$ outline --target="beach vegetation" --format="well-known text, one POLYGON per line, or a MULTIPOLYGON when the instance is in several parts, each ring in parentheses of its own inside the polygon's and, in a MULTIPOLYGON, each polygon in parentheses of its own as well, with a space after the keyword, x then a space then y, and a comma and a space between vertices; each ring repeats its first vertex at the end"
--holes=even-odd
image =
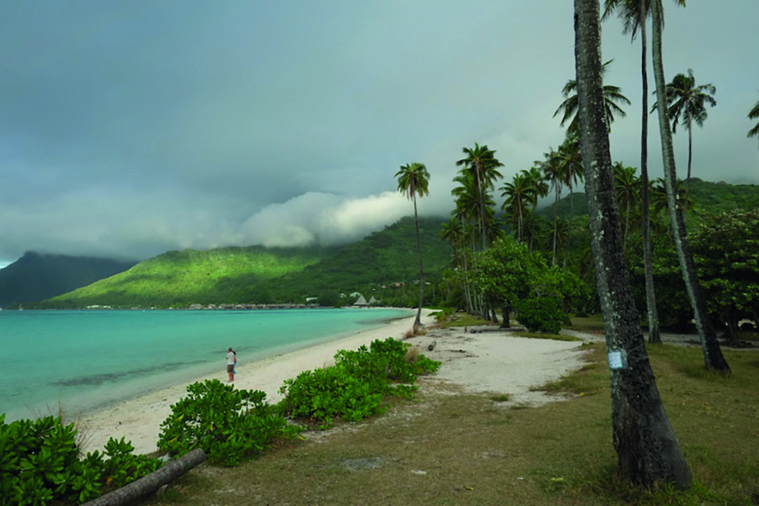
POLYGON ((413 360, 408 359, 410 344, 390 338, 383 340, 374 340, 368 349, 364 344, 355 351, 341 350, 335 355, 335 364, 324 368, 301 372, 296 378, 287 379, 279 392, 284 396, 278 405, 278 412, 322 429, 331 427, 336 417, 353 423, 380 413, 386 409, 384 403, 385 395, 411 399, 416 391, 415 383, 417 375, 435 373, 442 364, 421 354, 415 354, 413 360))
POLYGON ((272 406, 265 402, 266 393, 260 391, 237 389, 218 380, 207 380, 203 382, 195 382, 187 387, 188 394, 171 407, 171 415, 162 423, 158 443, 159 450, 173 456, 181 456, 196 448, 202 448, 211 462, 226 466, 237 466, 242 458, 259 454, 279 439, 291 439, 297 437, 302 429, 299 425, 291 424, 272 406))
POLYGON ((317 440, 294 441, 234 469, 221 469, 212 473, 199 467, 173 482, 164 496, 148 500, 149 505, 199 505, 225 502, 220 498, 250 497, 263 504, 356 504, 357 489, 383 504, 520 504, 605 505, 650 506, 662 504, 695 505, 751 505, 759 500, 759 433, 757 429, 756 385, 759 380, 759 357, 755 351, 725 350, 734 372, 732 376, 707 374, 700 365, 700 348, 666 343, 646 346, 666 409, 693 472, 694 482, 689 492, 665 485, 648 488, 635 486, 617 472, 617 456, 611 443, 610 386, 606 349, 602 342, 584 344, 586 365, 562 379, 543 386, 550 393, 565 395, 566 400, 536 407, 523 404, 514 398, 502 402, 496 392, 477 394, 458 391, 452 396, 448 386, 426 383, 412 402, 395 402, 380 419, 363 421, 352 430, 332 430, 317 440))
POLYGON ((73 423, 64 424, 60 417, 48 416, 33 420, 23 419, 5 423, 5 415, 0 413, 0 505, 43 505, 49 503, 59 503, 80 504, 98 497, 104 492, 119 488, 156 470, 162 465, 162 461, 143 455, 135 455, 131 443, 110 438, 103 452, 95 451, 82 455, 76 441, 77 431, 73 423))

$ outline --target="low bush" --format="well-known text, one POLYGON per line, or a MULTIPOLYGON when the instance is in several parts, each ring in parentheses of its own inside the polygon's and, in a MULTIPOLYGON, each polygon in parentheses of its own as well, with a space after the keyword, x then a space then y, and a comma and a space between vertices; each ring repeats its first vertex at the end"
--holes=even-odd
POLYGON ((188 395, 170 407, 173 413, 162 423, 158 444, 159 449, 172 455, 183 455, 195 448, 202 448, 208 456, 209 461, 228 466, 236 466, 244 456, 257 455, 279 438, 293 438, 299 435, 303 428, 291 424, 265 401, 266 394, 260 391, 240 390, 215 380, 193 383, 187 387, 188 395))
POLYGON ((161 462, 143 455, 134 455, 132 445, 122 438, 119 442, 111 437, 102 454, 98 451, 89 453, 82 459, 76 443, 76 430, 73 424, 64 425, 59 417, 48 416, 34 420, 24 419, 5 424, 5 414, 0 414, 0 506, 13 505, 43 505, 49 502, 79 504, 96 498, 105 490, 118 488, 154 471, 161 466, 161 462))
POLYGON ((556 334, 560 332, 562 323, 567 319, 567 316, 561 309, 558 302, 552 298, 541 298, 539 299, 527 299, 518 302, 516 307, 518 315, 517 317, 520 323, 524 325, 529 331, 556 334))
POLYGON ((385 394, 411 398, 416 390, 415 382, 417 375, 436 372, 442 363, 418 354, 413 362, 406 359, 409 344, 388 337, 385 341, 377 340, 372 342, 369 349, 364 345, 355 351, 340 350, 335 356, 335 366, 303 372, 294 379, 288 379, 280 390, 284 397, 278 407, 282 414, 305 420, 322 428, 328 428, 332 423, 334 418, 339 417, 347 421, 357 421, 384 411, 383 400, 385 394))

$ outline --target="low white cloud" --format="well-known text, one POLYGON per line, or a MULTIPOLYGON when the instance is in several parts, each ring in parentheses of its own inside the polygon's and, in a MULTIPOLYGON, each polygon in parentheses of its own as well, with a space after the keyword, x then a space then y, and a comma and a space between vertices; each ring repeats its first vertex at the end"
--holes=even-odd
POLYGON ((249 244, 260 244, 271 247, 302 246, 311 244, 330 245, 341 244, 357 240, 411 213, 409 205, 400 193, 386 192, 361 198, 350 198, 328 193, 308 192, 282 203, 269 205, 252 216, 242 225, 240 241, 249 244))

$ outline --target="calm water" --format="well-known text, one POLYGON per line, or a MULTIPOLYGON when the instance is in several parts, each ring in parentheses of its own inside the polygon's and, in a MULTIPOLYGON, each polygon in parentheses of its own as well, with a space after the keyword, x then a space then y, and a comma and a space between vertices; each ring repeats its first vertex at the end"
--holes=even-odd
POLYGON ((6 421, 57 412, 59 401, 67 412, 75 412, 98 408, 156 389, 193 380, 198 377, 216 372, 224 372, 226 351, 230 345, 238 352, 238 362, 250 362, 278 353, 307 346, 382 325, 391 319, 410 316, 408 311, 377 309, 316 309, 306 310, 230 311, 0 311, 0 412, 6 413, 6 421))

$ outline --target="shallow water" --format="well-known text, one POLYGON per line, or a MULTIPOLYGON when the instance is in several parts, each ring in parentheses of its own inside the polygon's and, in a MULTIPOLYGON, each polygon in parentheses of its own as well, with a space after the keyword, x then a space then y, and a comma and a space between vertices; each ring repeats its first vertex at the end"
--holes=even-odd
POLYGON ((310 310, 197 311, 0 311, 0 413, 6 413, 6 421, 58 412, 59 404, 66 412, 80 412, 99 408, 160 388, 184 382, 225 369, 225 355, 230 345, 238 352, 238 362, 247 362, 380 326, 390 319, 406 317, 411 313, 403 310, 383 309, 314 309, 310 310))

